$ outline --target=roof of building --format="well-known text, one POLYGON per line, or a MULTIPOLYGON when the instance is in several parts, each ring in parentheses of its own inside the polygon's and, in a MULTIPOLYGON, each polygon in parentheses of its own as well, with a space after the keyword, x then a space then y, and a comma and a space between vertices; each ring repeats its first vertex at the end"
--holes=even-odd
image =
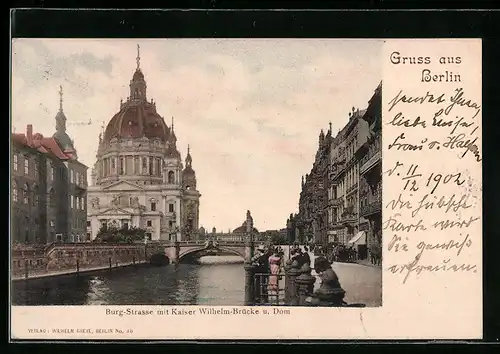
POLYGON ((61 148, 53 137, 49 138, 45 138, 42 134, 38 133, 34 134, 32 142, 28 143, 26 135, 23 133, 12 133, 12 140, 27 147, 31 148, 36 149, 42 153, 49 153, 61 160, 68 160, 72 157, 64 153, 61 148))
POLYGON ((108 142, 115 138, 140 138, 144 137, 151 138, 157 138, 164 142, 168 140, 170 134, 170 130, 167 126, 164 120, 156 111, 155 104, 144 100, 137 100, 124 103, 119 112, 114 115, 107 125, 103 138, 104 142, 108 142))
MULTIPOLYGON (((233 230, 233 233, 246 233, 247 230, 246 229, 247 225, 245 220, 242 225, 238 227, 233 230)), ((254 226, 253 228, 253 232, 257 233, 259 232, 254 226)))

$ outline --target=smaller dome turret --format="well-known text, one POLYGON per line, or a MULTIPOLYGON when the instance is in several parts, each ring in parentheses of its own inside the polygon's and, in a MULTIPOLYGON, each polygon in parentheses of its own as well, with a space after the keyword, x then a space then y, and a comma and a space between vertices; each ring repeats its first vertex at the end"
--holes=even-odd
POLYGON ((192 158, 190 152, 190 148, 188 144, 188 149, 186 158, 185 160, 186 166, 183 172, 183 178, 184 188, 189 189, 196 189, 196 176, 195 172, 192 167, 192 158))

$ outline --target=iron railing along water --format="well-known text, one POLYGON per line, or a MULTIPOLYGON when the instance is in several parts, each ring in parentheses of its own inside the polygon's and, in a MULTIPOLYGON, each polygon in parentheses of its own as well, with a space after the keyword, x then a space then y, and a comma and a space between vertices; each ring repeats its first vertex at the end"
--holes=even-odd
POLYGON ((277 274, 265 273, 254 273, 254 296, 255 294, 254 304, 257 306, 276 305, 285 305, 285 287, 280 287, 285 279, 285 274, 281 272, 277 274), (269 283, 273 281, 276 281, 277 289, 273 289, 270 291, 269 283))

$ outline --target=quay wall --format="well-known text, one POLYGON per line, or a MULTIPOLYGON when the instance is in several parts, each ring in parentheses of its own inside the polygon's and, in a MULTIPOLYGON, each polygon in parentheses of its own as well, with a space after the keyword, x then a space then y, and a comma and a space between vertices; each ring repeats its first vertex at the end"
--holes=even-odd
POLYGON ((13 248, 11 254, 11 274, 13 280, 20 279, 35 278, 82 272, 93 270, 103 269, 149 262, 149 258, 156 253, 164 253, 164 248, 155 245, 133 244, 99 244, 89 243, 59 244, 55 243, 43 247, 25 246, 13 248))

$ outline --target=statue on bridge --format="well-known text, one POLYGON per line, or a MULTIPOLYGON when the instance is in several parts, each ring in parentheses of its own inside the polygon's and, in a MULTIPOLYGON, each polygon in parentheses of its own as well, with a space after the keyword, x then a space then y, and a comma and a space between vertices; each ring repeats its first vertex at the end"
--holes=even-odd
POLYGON ((209 239, 205 241, 205 249, 207 249, 218 248, 219 244, 217 240, 209 239))

